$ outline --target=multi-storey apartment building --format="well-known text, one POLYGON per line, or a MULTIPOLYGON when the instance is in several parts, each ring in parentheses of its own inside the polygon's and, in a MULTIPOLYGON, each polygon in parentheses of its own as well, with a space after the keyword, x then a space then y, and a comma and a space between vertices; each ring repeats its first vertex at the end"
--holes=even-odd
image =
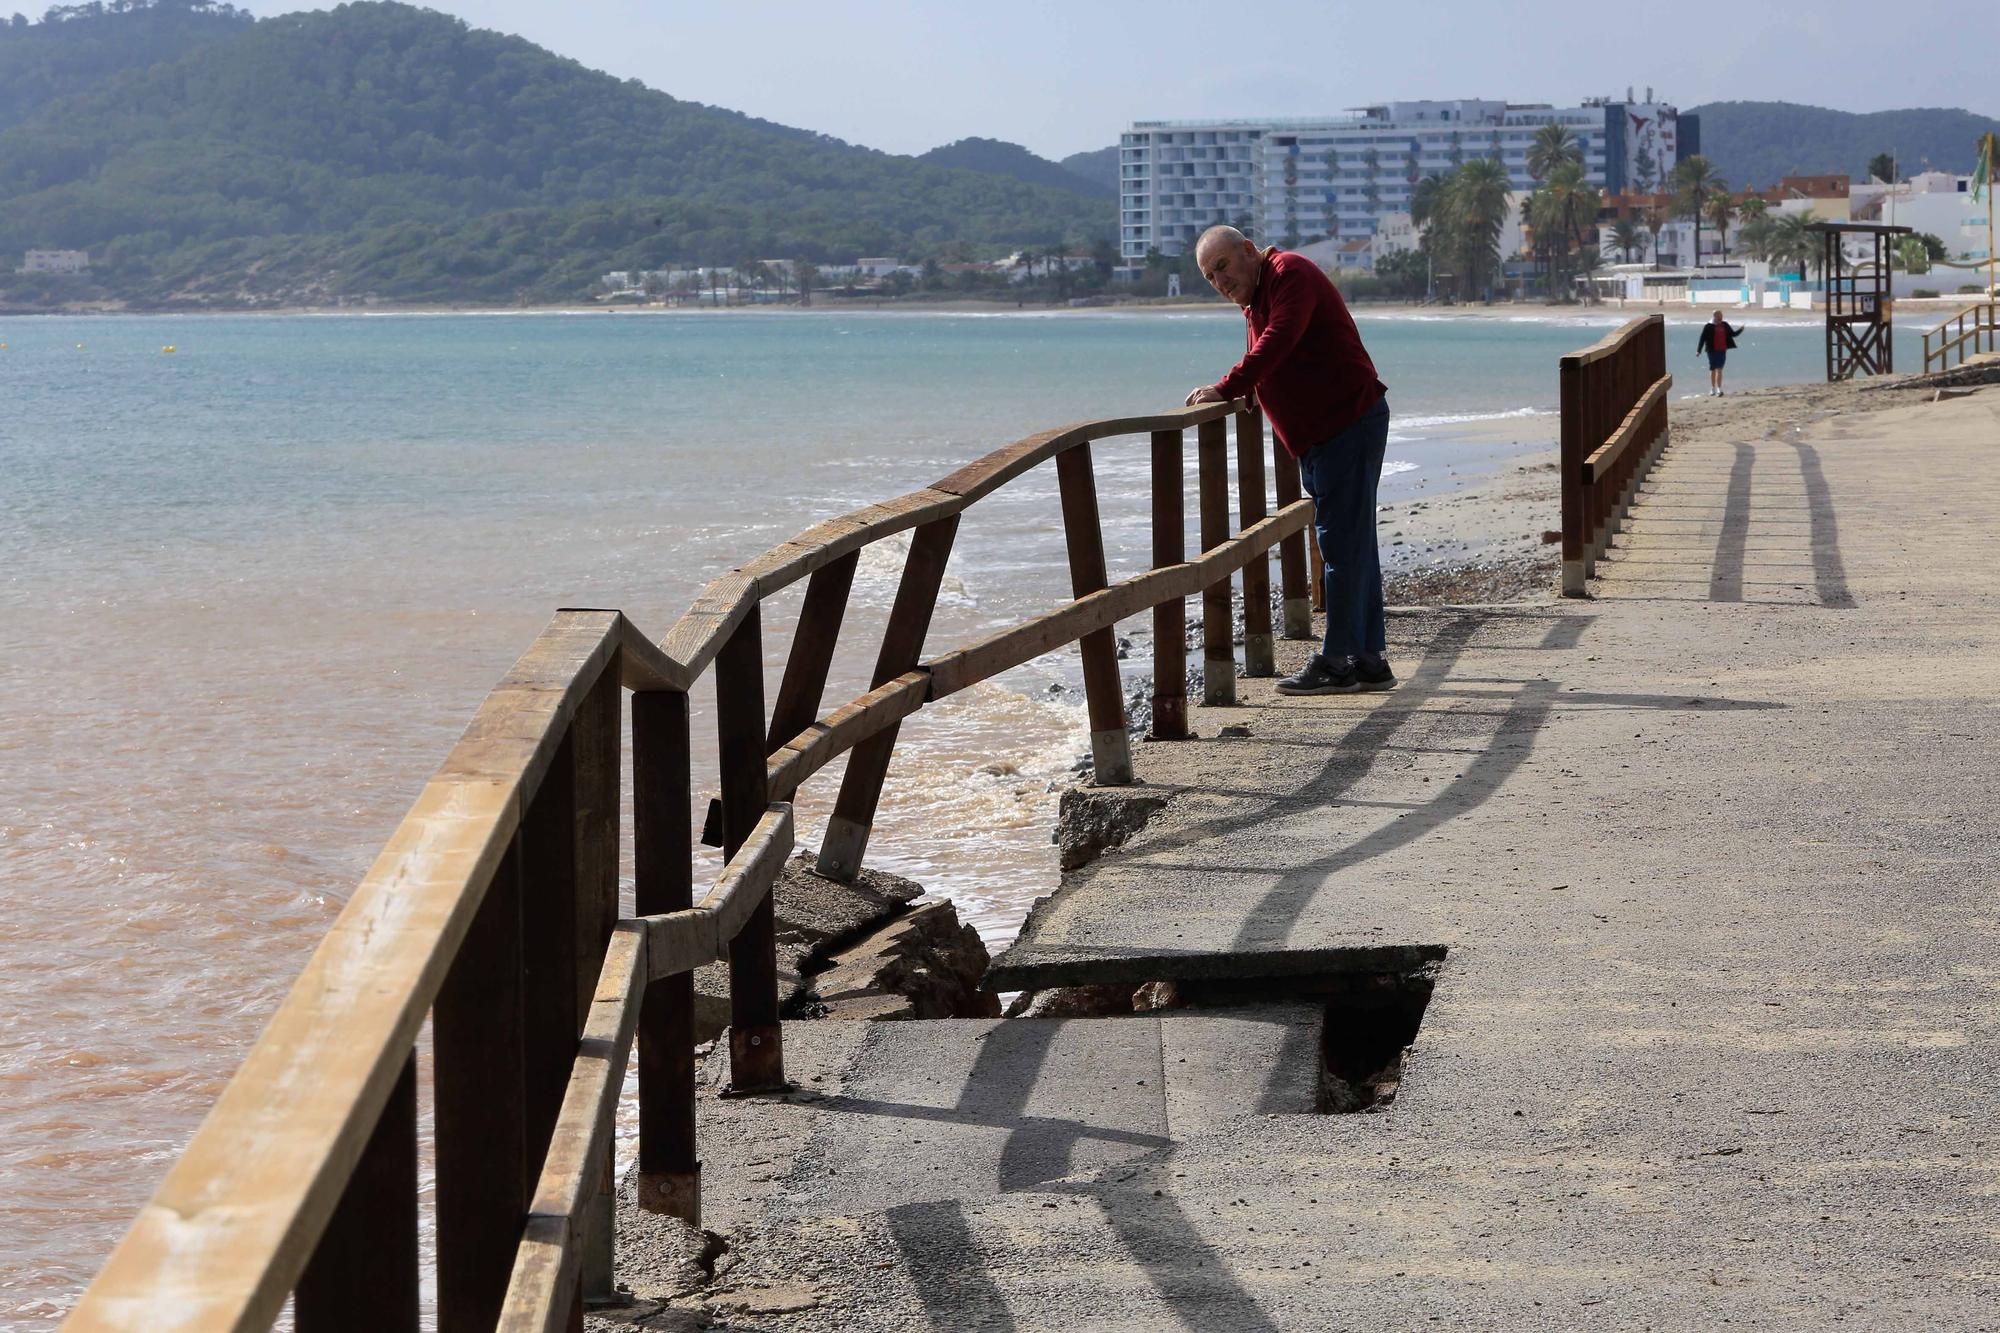
POLYGON ((1589 182, 1609 190, 1657 188, 1682 154, 1698 151, 1698 126, 1671 105, 1601 99, 1570 108, 1476 100, 1395 102, 1359 108, 1339 117, 1281 120, 1137 121, 1121 137, 1121 272, 1137 274, 1151 251, 1178 256, 1206 227, 1222 222, 1246 226, 1262 241, 1293 244, 1321 236, 1349 240, 1372 236, 1386 215, 1407 212, 1416 182, 1476 157, 1499 158, 1517 191, 1533 188, 1526 157, 1535 133, 1550 123, 1565 125, 1583 147, 1589 182))

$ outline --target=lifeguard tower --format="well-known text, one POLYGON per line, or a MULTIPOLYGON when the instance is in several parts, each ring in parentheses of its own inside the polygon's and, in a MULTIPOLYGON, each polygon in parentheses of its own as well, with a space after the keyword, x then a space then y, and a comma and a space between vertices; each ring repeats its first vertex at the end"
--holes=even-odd
POLYGON ((1890 251, 1896 237, 1913 234, 1913 227, 1859 222, 1814 222, 1805 229, 1822 237, 1826 303, 1825 334, 1827 382, 1845 381, 1859 374, 1893 374, 1892 312, 1890 251), (1873 259, 1848 259, 1844 242, 1850 235, 1867 238, 1872 246, 1873 259))

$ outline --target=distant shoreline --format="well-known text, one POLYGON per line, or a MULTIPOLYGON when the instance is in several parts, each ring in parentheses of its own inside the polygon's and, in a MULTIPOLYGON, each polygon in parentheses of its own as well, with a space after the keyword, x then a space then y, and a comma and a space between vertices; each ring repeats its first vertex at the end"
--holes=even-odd
MULTIPOLYGON (((257 316, 374 317, 417 315, 544 316, 622 315, 627 316, 682 315, 966 314, 1036 316, 1171 313, 1238 317, 1236 308, 1220 301, 1143 299, 1084 306, 1047 303, 1009 303, 975 299, 903 299, 836 298, 806 306, 786 304, 711 305, 604 305, 577 303, 519 306, 436 303, 213 309, 0 309, 0 318, 138 316, 153 318, 257 316)), ((1502 321, 1569 319, 1607 322, 1656 312, 1698 321, 1719 308, 1731 322, 1785 325, 1821 323, 1824 312, 1631 301, 1590 305, 1511 301, 1486 305, 1444 305, 1371 301, 1352 304, 1356 317, 1502 321)), ((1964 302, 1943 298, 1897 301, 1898 308, 1917 318, 1948 315, 1964 302)))

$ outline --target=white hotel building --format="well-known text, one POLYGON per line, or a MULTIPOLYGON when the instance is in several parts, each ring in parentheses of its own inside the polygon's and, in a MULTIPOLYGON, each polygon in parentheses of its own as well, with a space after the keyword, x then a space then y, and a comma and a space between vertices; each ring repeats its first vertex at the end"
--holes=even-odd
POLYGON ((1281 120, 1137 121, 1121 137, 1120 274, 1136 276, 1150 251, 1179 256, 1207 226, 1249 219, 1257 240, 1294 245, 1319 236, 1348 240, 1372 236, 1385 215, 1407 212, 1412 188, 1424 175, 1445 173, 1464 160, 1496 156, 1506 165, 1515 191, 1532 189, 1525 158, 1535 133, 1548 123, 1564 124, 1583 146, 1588 180, 1608 192, 1656 188, 1683 154, 1698 152, 1698 125, 1668 104, 1626 101, 1599 99, 1569 108, 1475 100, 1396 102, 1356 109, 1341 117, 1281 120))

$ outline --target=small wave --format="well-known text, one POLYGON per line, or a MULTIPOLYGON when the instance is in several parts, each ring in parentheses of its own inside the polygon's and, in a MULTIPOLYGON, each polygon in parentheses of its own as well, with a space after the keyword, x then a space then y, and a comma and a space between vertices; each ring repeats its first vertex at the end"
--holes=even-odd
POLYGON ((1381 475, 1387 476, 1419 470, 1420 464, 1404 460, 1389 460, 1384 463, 1381 475))
POLYGON ((1392 417, 1393 426, 1398 429, 1421 430, 1445 426, 1505 420, 1556 416, 1555 409, 1527 406, 1493 412, 1404 416, 1392 417))

